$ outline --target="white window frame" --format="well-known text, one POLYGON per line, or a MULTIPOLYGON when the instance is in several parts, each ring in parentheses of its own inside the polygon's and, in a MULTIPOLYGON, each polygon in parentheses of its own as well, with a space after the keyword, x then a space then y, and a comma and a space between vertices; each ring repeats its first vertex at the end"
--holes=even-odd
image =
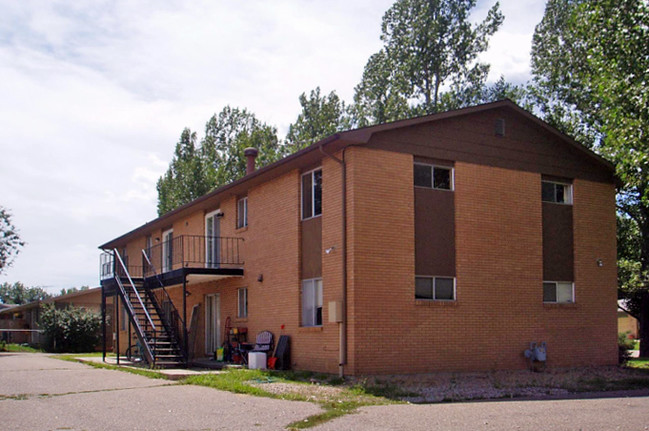
MULTIPOLYGON (((455 186, 454 183, 454 167, 441 165, 437 164, 433 164, 418 162, 414 162, 414 165, 426 166, 431 169, 431 187, 425 186, 415 185, 415 187, 429 189, 446 191, 450 192, 454 191, 455 186), (438 188, 434 187, 434 170, 435 168, 449 170, 450 172, 450 189, 438 188)), ((413 185, 414 183, 414 170, 413 172, 413 185)))
POLYGON ((555 284, 555 293, 556 301, 546 301, 543 298, 543 303, 548 304, 571 304, 575 303, 575 283, 571 281, 560 281, 544 280, 542 284, 542 298, 544 293, 543 291, 545 288, 545 284, 551 283, 555 284), (559 301, 559 297, 558 292, 559 284, 570 284, 571 288, 571 297, 569 301, 559 301))
POLYGON ((443 276, 437 275, 439 276, 423 275, 415 275, 415 299, 418 301, 428 301, 449 302, 453 302, 457 300, 457 282, 456 277, 448 276, 443 276), (453 299, 439 299, 435 298, 436 294, 436 289, 435 280, 438 279, 453 279, 453 299), (417 278, 424 278, 433 280, 433 298, 416 298, 416 282, 417 278))
POLYGON ((237 200, 237 230, 248 226, 248 197, 246 196, 237 200), (240 205, 243 202, 243 212, 240 205))
POLYGON ((173 266, 173 228, 162 232, 162 272, 168 272, 172 270, 173 266), (166 239, 171 234, 171 240, 170 242, 166 239), (171 245, 171 250, 169 249, 171 245), (170 257, 170 260, 167 258, 170 257))
POLYGON ((311 279, 306 279, 302 280, 301 293, 301 327, 322 327, 324 319, 323 312, 323 289, 322 278, 313 278, 311 279), (314 289, 313 295, 309 296, 314 298, 314 302, 311 304, 305 304, 307 297, 304 291, 308 288, 314 289), (321 322, 317 323, 317 310, 320 309, 320 316, 321 322))
POLYGON ((543 180, 541 182, 543 187, 543 183, 553 184, 555 187, 555 191, 554 196, 556 199, 556 187, 557 185, 565 187, 564 192, 564 202, 560 202, 543 200, 543 193, 542 196, 542 202, 552 203, 562 205, 573 205, 573 188, 571 183, 557 181, 543 180))
POLYGON ((248 318, 248 287, 237 288, 237 318, 248 318), (242 301, 242 294, 243 296, 243 304, 242 301))
MULTIPOLYGON (((220 219, 216 215, 222 212, 219 208, 215 210, 210 212, 205 215, 205 264, 206 268, 218 268, 220 263, 220 240, 216 239, 213 246, 214 248, 212 251, 214 256, 213 257, 213 261, 207 258, 210 256, 210 247, 213 244, 209 238, 208 231, 208 227, 209 219, 213 219, 218 220, 219 226, 219 231, 220 231, 220 219)), ((218 238, 220 236, 220 232, 212 232, 214 233, 210 236, 218 238)))
POLYGON ((301 218, 303 220, 307 220, 313 218, 320 217, 322 214, 322 208, 320 214, 314 214, 315 208, 315 189, 314 172, 320 171, 322 177, 322 167, 319 167, 303 173, 300 177, 300 187, 301 191, 300 196, 301 218), (311 177, 311 215, 305 217, 304 210, 304 183, 303 178, 308 175, 312 176, 311 177))

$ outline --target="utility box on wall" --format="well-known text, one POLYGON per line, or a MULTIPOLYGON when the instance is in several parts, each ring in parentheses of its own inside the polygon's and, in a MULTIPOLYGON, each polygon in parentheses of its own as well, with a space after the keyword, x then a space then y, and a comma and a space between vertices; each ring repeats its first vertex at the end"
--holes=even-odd
POLYGON ((328 321, 331 323, 338 323, 343 321, 342 302, 338 301, 330 301, 328 304, 328 317, 329 315, 328 321))

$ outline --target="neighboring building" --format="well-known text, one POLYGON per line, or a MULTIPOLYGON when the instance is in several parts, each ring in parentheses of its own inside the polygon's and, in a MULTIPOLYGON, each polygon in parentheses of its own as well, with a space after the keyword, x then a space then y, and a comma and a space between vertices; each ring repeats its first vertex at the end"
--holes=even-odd
MULTIPOLYGON (((83 308, 99 313, 101 310, 102 292, 100 287, 82 290, 62 295, 56 296, 46 299, 19 305, 14 305, 9 308, 0 309, 0 332, 6 333, 7 341, 15 343, 26 343, 36 346, 40 345, 42 341, 42 336, 39 332, 31 331, 5 331, 8 330, 38 330, 40 320, 41 306, 47 304, 53 304, 57 309, 61 309, 71 306, 83 308)), ((112 313, 112 300, 107 306, 109 313, 112 313)), ((109 346, 113 346, 109 339, 109 346)), ((107 328, 112 328, 109 324, 107 328)))
POLYGON ((628 334, 628 338, 639 339, 639 323, 637 319, 625 311, 624 306, 623 300, 618 300, 618 308, 617 312, 618 324, 618 333, 628 334))
POLYGON ((234 327, 247 327, 250 338, 262 330, 290 336, 292 364, 296 369, 349 374, 414 373, 459 370, 518 369, 528 365, 523 354, 530 342, 547 342, 548 366, 600 365, 617 363, 615 179, 613 165, 507 100, 433 115, 337 133, 262 169, 254 171, 254 150, 247 153, 252 166, 247 175, 102 245, 102 284, 106 297, 117 295, 125 307, 120 343, 123 349, 130 321, 142 342, 154 324, 158 345, 148 344, 147 358, 159 364, 180 362, 192 356, 210 356, 223 341, 224 322, 230 318, 234 327), (195 325, 187 335, 183 321, 195 325), (128 281, 126 268, 139 295, 128 281), (125 265, 114 260, 118 252, 125 265), (152 264, 143 260, 144 249, 152 264), (147 307, 150 320, 139 304, 147 307))

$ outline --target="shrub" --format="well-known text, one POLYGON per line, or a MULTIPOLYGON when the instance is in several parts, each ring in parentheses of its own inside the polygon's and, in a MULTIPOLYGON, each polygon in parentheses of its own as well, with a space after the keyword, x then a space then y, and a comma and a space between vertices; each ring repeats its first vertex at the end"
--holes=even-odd
POLYGON ((56 309, 53 305, 49 304, 42 308, 40 327, 44 330, 45 340, 43 348, 47 351, 52 352, 66 352, 73 353, 93 351, 101 339, 99 332, 101 325, 101 319, 98 314, 78 307, 68 307, 64 309, 56 309))
POLYGON ((628 338, 628 333, 618 333, 618 358, 619 364, 626 364, 631 357, 630 352, 634 347, 634 341, 628 338))

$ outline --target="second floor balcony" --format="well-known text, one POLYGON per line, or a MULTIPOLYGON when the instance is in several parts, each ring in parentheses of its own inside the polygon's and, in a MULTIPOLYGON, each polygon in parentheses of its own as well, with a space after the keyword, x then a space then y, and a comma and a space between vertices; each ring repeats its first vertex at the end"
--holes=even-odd
MULTIPOLYGON (((155 283, 166 285, 182 283, 186 276, 187 281, 207 281, 214 279, 243 275, 243 260, 242 256, 243 238, 231 237, 188 235, 180 235, 166 240, 145 249, 137 256, 124 256, 124 252, 120 253, 120 257, 127 269, 129 276, 135 279, 143 279, 145 283, 155 287, 155 283)), ((126 276, 126 272, 115 256, 115 250, 104 253, 101 258, 100 275, 102 280, 114 277, 115 275, 126 276)))

